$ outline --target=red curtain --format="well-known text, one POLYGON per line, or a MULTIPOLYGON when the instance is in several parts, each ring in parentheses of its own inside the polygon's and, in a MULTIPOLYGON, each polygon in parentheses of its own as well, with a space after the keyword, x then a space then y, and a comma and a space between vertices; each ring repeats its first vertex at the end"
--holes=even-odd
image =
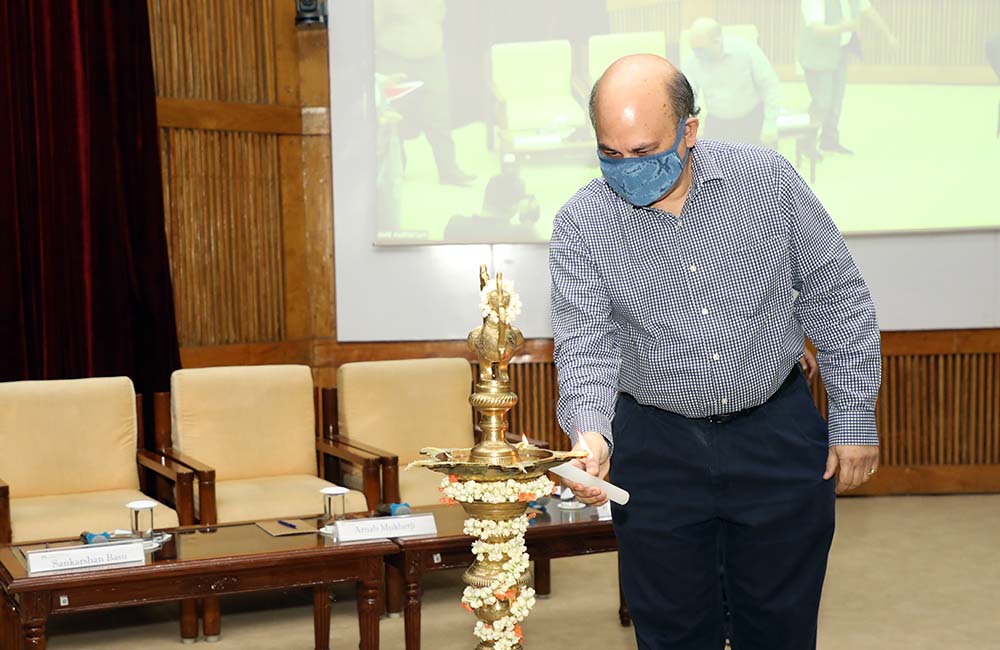
POLYGON ((146 2, 142 0, 3 0, 0 4, 0 380, 65 378, 118 375, 129 375, 141 393, 168 389, 170 373, 180 365, 167 254, 155 109, 155 94, 146 2))

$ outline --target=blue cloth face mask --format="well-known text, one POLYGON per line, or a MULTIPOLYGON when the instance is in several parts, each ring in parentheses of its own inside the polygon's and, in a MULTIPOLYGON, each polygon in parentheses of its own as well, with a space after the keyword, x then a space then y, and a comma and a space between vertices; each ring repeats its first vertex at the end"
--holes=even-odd
POLYGON ((677 148, 683 137, 687 117, 683 117, 679 123, 677 136, 672 146, 661 153, 639 157, 623 158, 613 158, 605 156, 598 152, 602 174, 611 188, 628 203, 638 207, 649 206, 667 195, 677 182, 684 168, 688 155, 687 148, 682 159, 677 152, 677 148))

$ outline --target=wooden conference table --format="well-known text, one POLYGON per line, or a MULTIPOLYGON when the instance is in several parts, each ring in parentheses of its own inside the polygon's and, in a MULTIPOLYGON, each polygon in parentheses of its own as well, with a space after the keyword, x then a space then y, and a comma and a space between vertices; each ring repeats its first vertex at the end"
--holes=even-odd
MULTIPOLYGON (((252 523, 205 527, 189 527, 172 530, 173 538, 161 550, 147 556, 145 565, 82 572, 29 576, 24 552, 45 546, 41 543, 0 547, 0 586, 4 595, 0 613, 0 648, 44 649, 46 645, 46 621, 50 615, 194 598, 301 587, 313 587, 315 647, 319 650, 328 650, 330 622, 330 583, 356 581, 361 650, 378 650, 385 557, 397 553, 397 546, 386 539, 354 543, 336 543, 318 534, 273 537, 252 523)), ((49 547, 80 544, 78 539, 49 542, 49 547)))

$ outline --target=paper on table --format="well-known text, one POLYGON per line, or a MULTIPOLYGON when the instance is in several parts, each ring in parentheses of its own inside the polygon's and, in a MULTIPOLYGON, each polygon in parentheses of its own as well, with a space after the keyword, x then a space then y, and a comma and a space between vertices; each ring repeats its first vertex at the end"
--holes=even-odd
POLYGON ((630 496, 628 492, 623 489, 608 482, 591 475, 568 462, 553 468, 551 471, 565 479, 574 483, 578 483, 590 487, 595 487, 599 488, 605 492, 610 500, 622 505, 627 504, 630 496))
POLYGON ((311 533, 318 533, 317 527, 300 519, 285 519, 288 523, 293 524, 296 528, 292 528, 281 524, 276 520, 257 521, 256 525, 272 536, 281 536, 311 533))

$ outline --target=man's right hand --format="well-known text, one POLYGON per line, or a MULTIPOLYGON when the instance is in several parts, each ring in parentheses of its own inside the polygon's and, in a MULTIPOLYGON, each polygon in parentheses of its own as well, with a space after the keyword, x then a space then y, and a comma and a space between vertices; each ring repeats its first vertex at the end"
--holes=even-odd
MULTIPOLYGON (((572 464, 592 475, 602 479, 606 478, 610 465, 610 455, 608 443, 600 433, 594 432, 583 432, 574 446, 572 451, 578 451, 589 449, 591 453, 585 458, 572 460, 572 464)), ((587 505, 598 506, 602 505, 608 501, 606 493, 599 488, 587 487, 573 482, 565 481, 566 485, 574 494, 579 501, 587 505)))

